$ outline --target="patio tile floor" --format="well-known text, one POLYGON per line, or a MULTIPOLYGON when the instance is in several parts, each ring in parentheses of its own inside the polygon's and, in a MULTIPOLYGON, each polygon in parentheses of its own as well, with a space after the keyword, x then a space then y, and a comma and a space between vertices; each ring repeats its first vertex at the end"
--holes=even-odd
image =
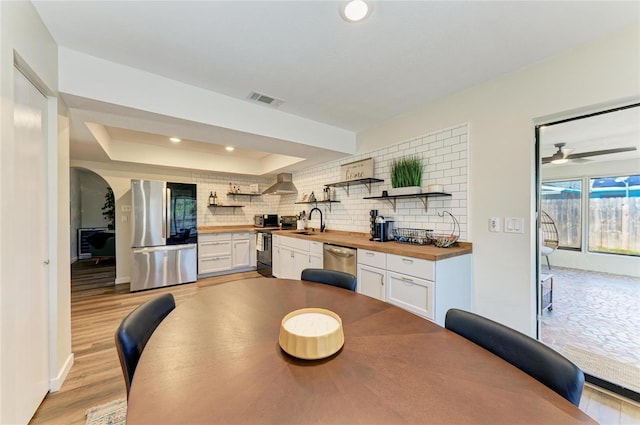
POLYGON ((640 369, 640 279, 632 277, 552 266, 550 271, 543 265, 542 274, 552 273, 554 278, 553 307, 551 311, 543 310, 540 331, 540 340, 560 352, 565 345, 571 345, 640 369))

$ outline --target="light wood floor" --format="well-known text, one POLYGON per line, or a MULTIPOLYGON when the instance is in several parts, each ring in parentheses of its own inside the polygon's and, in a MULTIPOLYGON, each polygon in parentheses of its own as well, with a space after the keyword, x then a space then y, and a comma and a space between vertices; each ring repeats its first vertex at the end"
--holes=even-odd
MULTIPOLYGON (((112 263, 107 262, 96 265, 90 260, 81 260, 72 266, 71 320, 72 324, 72 348, 75 358, 74 364, 60 391, 47 395, 30 424, 66 424, 81 425, 85 423, 85 413, 88 408, 126 397, 126 390, 114 343, 114 333, 123 317, 137 306, 160 293, 173 292, 177 305, 213 285, 234 280, 261 276, 254 272, 243 273, 200 280, 196 283, 134 293, 129 293, 128 285, 113 285, 115 277, 115 268, 112 263)), ((640 406, 609 395, 587 385, 583 392, 580 408, 600 423, 608 425, 640 424, 640 406)))
POLYGON ((71 313, 72 349, 74 355, 74 364, 60 391, 48 394, 29 424, 85 424, 85 413, 87 409, 120 398, 126 397, 126 390, 122 373, 114 343, 114 334, 123 317, 137 306, 161 293, 170 292, 174 295, 177 306, 206 288, 216 284, 235 280, 262 276, 255 272, 242 273, 200 280, 194 283, 147 291, 130 293, 128 284, 114 286, 115 268, 112 262, 106 262, 96 265, 90 260, 81 260, 72 265, 71 313))

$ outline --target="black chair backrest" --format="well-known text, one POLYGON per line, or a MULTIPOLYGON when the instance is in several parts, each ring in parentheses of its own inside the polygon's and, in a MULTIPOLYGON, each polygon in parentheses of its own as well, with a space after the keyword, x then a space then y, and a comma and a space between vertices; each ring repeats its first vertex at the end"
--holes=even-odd
POLYGON ((318 269, 309 268, 303 270, 301 274, 301 279, 304 280, 327 284, 347 289, 352 291, 356 291, 356 278, 354 275, 344 272, 332 270, 318 269))
POLYGON ((538 341, 522 333, 491 320, 472 313, 456 309, 449 309, 445 318, 445 327, 471 341, 507 361, 547 386, 575 405, 579 405, 584 383, 584 374, 577 366, 557 352, 538 341))
POLYGON ((138 307, 127 315, 122 321, 116 332, 115 338, 116 346, 124 376, 128 396, 136 367, 143 350, 149 339, 157 327, 162 321, 175 307, 175 301, 172 294, 168 293, 159 296, 148 301, 138 307))

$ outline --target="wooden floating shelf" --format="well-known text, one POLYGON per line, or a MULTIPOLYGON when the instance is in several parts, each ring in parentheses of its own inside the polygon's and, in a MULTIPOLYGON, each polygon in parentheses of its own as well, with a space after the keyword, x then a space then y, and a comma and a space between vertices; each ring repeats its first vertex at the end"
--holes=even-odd
POLYGON ((428 209, 428 198, 433 197, 451 197, 452 195, 448 193, 442 192, 429 192, 425 193, 413 194, 399 195, 377 196, 369 197, 365 197, 362 199, 366 199, 387 200, 392 206, 395 213, 396 211, 396 199, 418 198, 423 204, 425 208, 425 213, 428 209))
POLYGON ((260 193, 227 193, 226 195, 234 198, 237 196, 245 196, 249 197, 250 202, 252 202, 252 198, 256 196, 262 196, 262 194, 260 193))
POLYGON ((344 181, 333 183, 323 185, 326 187, 343 187, 349 197, 349 189, 350 185, 355 184, 361 184, 366 186, 371 195, 371 187, 372 183, 384 182, 384 179, 370 178, 362 178, 364 179, 359 179, 347 181, 344 181))
POLYGON ((318 204, 328 204, 329 206, 329 210, 331 213, 331 204, 334 203, 340 203, 340 201, 324 200, 319 200, 315 201, 303 201, 295 202, 295 204, 314 204, 316 208, 318 204))
POLYGON ((215 204, 211 204, 207 206, 210 208, 218 209, 216 208, 233 208, 235 213, 235 208, 242 208, 245 206, 243 205, 223 205, 215 204))

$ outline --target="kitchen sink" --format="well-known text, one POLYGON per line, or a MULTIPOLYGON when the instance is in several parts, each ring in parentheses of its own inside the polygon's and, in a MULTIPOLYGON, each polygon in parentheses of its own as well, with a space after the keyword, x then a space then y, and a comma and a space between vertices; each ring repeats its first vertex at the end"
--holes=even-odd
POLYGON ((296 231, 292 232, 293 234, 302 235, 315 235, 316 233, 311 231, 301 230, 300 231, 296 231))

